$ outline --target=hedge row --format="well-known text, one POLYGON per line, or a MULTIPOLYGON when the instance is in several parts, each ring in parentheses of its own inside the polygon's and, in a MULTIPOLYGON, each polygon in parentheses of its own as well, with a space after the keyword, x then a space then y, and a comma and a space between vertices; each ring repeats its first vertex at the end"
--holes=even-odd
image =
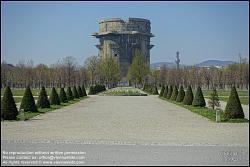
MULTIPOLYGON (((38 108, 48 108, 52 107, 49 105, 60 105, 61 103, 65 103, 76 98, 87 96, 86 91, 84 85, 81 88, 79 85, 77 90, 76 87, 73 87, 73 94, 70 87, 68 87, 67 92, 66 94, 63 87, 60 89, 60 93, 59 96, 54 86, 52 89, 49 99, 48 98, 47 93, 45 89, 45 87, 42 87, 36 104, 30 88, 29 86, 26 88, 21 102, 20 109, 24 111, 25 112, 38 112, 38 108)), ((10 88, 7 86, 5 89, 3 97, 1 101, 1 119, 8 120, 16 120, 18 113, 18 111, 10 88)))
POLYGON ((158 91, 157 86, 151 85, 149 85, 145 84, 143 88, 143 92, 144 91, 150 94, 154 95, 158 95, 159 94, 158 91))
POLYGON ((106 90, 106 89, 105 85, 96 85, 94 86, 90 86, 89 92, 88 93, 89 95, 93 95, 106 90))

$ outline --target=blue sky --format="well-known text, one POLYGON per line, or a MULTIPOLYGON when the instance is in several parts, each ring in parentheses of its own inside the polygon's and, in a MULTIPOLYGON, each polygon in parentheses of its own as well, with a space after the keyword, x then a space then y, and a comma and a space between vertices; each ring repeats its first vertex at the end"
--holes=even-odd
POLYGON ((75 57, 80 65, 83 65, 86 58, 93 55, 97 55, 98 50, 94 45, 98 43, 98 40, 92 37, 91 33, 98 31, 98 20, 105 18, 117 18, 128 19, 129 17, 144 18, 151 20, 151 31, 155 36, 151 40, 155 46, 151 51, 151 62, 158 62, 162 61, 173 62, 175 58, 176 51, 180 51, 181 64, 186 64, 191 65, 208 59, 227 60, 238 61, 238 55, 240 52, 243 57, 249 57, 249 2, 124 2, 63 2, 1 2, 1 59, 14 64, 18 63, 19 60, 33 60, 35 64, 43 63, 47 64, 51 64, 64 57, 69 56, 75 57))

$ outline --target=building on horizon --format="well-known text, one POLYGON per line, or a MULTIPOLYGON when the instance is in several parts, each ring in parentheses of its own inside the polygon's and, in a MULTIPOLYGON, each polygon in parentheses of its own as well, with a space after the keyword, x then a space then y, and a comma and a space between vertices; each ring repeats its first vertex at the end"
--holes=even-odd
POLYGON ((151 28, 150 21, 146 19, 136 18, 129 18, 127 22, 119 18, 113 18, 111 19, 104 19, 99 22, 99 32, 94 33, 91 35, 99 39, 100 44, 96 45, 99 50, 99 56, 103 57, 112 56, 116 58, 120 66, 121 72, 122 77, 126 76, 129 67, 132 62, 134 56, 137 51, 141 52, 145 57, 148 64, 150 64, 150 50, 154 45, 150 45, 150 38, 155 36, 151 32, 151 28))

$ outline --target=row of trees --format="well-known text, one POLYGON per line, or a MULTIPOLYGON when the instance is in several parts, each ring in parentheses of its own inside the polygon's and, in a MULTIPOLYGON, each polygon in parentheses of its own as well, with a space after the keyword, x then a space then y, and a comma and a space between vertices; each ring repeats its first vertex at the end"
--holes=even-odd
MULTIPOLYGON (((36 104, 30 88, 29 86, 26 88, 24 93, 20 107, 20 110, 22 110, 25 112, 38 112, 38 108, 51 108, 51 105, 59 105, 62 103, 66 103, 69 101, 80 98, 86 96, 87 96, 86 91, 84 86, 83 84, 81 88, 79 85, 76 89, 75 85, 72 92, 71 87, 68 87, 66 92, 65 93, 64 88, 60 88, 60 93, 58 94, 55 88, 54 86, 48 99, 47 93, 45 87, 42 87, 36 104)), ((1 101, 1 119, 8 120, 13 120, 17 119, 18 111, 14 100, 13 95, 9 86, 8 85, 5 89, 3 97, 1 101)))
POLYGON ((168 68, 165 66, 161 67, 158 74, 155 71, 156 75, 156 82, 161 85, 161 84, 176 85, 184 85, 184 87, 188 87, 188 85, 190 85, 196 89, 199 85, 203 88, 209 89, 213 88, 224 89, 231 88, 232 86, 236 86, 237 88, 244 89, 248 89, 249 87, 249 63, 246 63, 242 64, 234 64, 227 66, 223 68, 209 67, 210 68, 204 67, 201 68, 192 66, 179 69, 174 69, 168 68))
MULTIPOLYGON (((174 86, 170 85, 170 87, 166 86, 163 85, 159 96, 168 99, 185 104, 186 105, 191 105, 195 107, 205 107, 206 103, 200 86, 198 86, 195 96, 193 94, 192 87, 190 86, 189 85, 185 93, 183 86, 180 86, 179 91, 177 86, 174 86)), ((234 85, 231 89, 231 92, 224 113, 225 118, 230 119, 244 118, 244 114, 239 98, 238 94, 234 85)), ((219 100, 217 92, 215 88, 213 88, 213 91, 210 98, 208 102, 210 107, 213 109, 220 106, 219 100)))

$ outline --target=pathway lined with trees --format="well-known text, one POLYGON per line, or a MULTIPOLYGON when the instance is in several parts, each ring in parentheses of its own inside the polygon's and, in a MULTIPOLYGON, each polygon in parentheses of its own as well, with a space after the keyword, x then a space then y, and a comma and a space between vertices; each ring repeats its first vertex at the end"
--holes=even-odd
POLYGON ((98 96, 94 95, 89 98, 70 106, 65 107, 49 113, 35 117, 28 121, 1 121, 1 130, 2 140, 10 140, 14 139, 19 140, 25 139, 42 140, 105 140, 143 142, 155 142, 171 144, 214 145, 248 145, 249 135, 249 123, 232 124, 224 123, 216 124, 201 116, 193 113, 183 108, 176 105, 160 99, 156 96, 98 96))

